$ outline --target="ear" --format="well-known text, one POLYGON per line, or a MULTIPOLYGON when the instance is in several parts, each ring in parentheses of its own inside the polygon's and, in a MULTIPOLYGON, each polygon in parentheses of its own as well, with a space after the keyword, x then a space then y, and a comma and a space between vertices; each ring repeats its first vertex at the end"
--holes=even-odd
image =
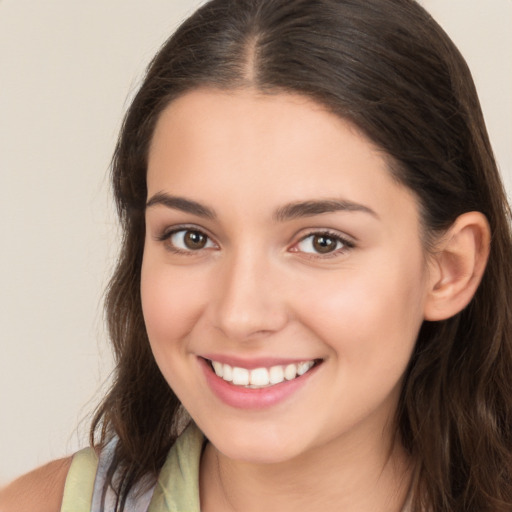
POLYGON ((483 275, 489 255, 490 245, 490 229, 486 216, 479 212, 470 212, 460 215, 451 227, 437 242, 435 249, 430 257, 429 274, 429 283, 424 312, 424 319, 432 321, 438 321, 452 317, 466 307, 474 295, 483 275))

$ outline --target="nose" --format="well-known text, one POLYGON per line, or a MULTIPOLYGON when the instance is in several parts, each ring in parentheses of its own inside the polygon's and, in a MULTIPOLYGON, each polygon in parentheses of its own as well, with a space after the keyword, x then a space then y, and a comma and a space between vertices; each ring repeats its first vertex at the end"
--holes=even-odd
POLYGON ((217 289, 211 306, 213 311, 213 321, 216 328, 222 332, 224 336, 233 341, 246 341, 266 337, 283 329, 289 318, 285 289, 282 273, 265 256, 245 251, 243 254, 234 255, 224 261, 216 282, 217 289))

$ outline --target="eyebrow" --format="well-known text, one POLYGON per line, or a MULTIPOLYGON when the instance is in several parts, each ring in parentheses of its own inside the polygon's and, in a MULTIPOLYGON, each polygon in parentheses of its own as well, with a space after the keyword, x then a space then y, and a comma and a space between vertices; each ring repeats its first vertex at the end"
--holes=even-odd
MULTIPOLYGON (((272 217, 275 222, 284 222, 299 218, 337 212, 341 211, 346 212, 361 212, 369 214, 375 218, 379 218, 376 212, 366 206, 354 202, 341 199, 327 199, 323 200, 312 200, 295 202, 284 205, 276 210, 272 217)), ((188 199, 160 192, 152 196, 146 204, 146 208, 150 208, 157 205, 161 205, 169 208, 178 210, 212 220, 216 220, 217 216, 214 210, 195 201, 188 199)))
POLYGON ((313 200, 300 202, 296 202, 285 205, 277 209, 273 216, 275 222, 283 222, 299 218, 313 216, 328 213, 332 213, 341 211, 348 212, 361 212, 369 214, 378 219, 379 217, 376 212, 364 205, 341 199, 329 199, 325 200, 313 200))
POLYGON ((193 214, 197 216, 214 220, 216 216, 215 212, 211 209, 195 201, 181 197, 173 196, 160 192, 154 195, 146 204, 146 209, 158 205, 162 205, 168 208, 174 209, 193 214))

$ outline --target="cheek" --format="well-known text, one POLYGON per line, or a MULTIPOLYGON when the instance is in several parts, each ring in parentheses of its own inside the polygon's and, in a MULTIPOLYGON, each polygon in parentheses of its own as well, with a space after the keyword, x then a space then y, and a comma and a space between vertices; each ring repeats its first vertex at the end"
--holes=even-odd
POLYGON ((301 314, 310 329, 314 331, 329 344, 339 357, 351 361, 359 360, 363 365, 373 361, 383 364, 387 361, 392 361, 391 354, 397 355, 401 365, 408 360, 423 319, 423 303, 424 275, 420 267, 404 266, 396 265, 385 265, 385 271, 377 266, 352 269, 340 273, 334 280, 327 275, 323 283, 319 283, 315 286, 309 286, 310 292, 302 295, 301 314))
POLYGON ((146 328, 151 345, 154 352, 164 349, 169 350, 173 349, 174 342, 186 338, 187 334, 192 330, 204 307, 199 298, 206 296, 202 290, 205 285, 204 280, 190 274, 154 261, 149 257, 143 260, 141 279, 141 293, 142 307, 146 328))

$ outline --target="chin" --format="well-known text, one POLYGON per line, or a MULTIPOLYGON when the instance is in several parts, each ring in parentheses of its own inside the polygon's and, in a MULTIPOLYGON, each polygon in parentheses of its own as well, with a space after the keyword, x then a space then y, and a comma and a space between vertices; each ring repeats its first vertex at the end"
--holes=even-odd
POLYGON ((305 451, 306 447, 299 443, 288 434, 265 431, 261 428, 259 434, 252 431, 242 435, 240 431, 230 433, 227 429, 223 431, 218 431, 208 438, 215 448, 225 456, 230 459, 253 464, 279 464, 293 459, 305 451))
POLYGON ((277 464, 284 463, 294 458, 298 454, 291 450, 287 450, 279 447, 257 444, 258 445, 236 446, 231 445, 223 446, 218 446, 214 444, 215 448, 219 451, 226 457, 230 459, 251 464, 277 464))

